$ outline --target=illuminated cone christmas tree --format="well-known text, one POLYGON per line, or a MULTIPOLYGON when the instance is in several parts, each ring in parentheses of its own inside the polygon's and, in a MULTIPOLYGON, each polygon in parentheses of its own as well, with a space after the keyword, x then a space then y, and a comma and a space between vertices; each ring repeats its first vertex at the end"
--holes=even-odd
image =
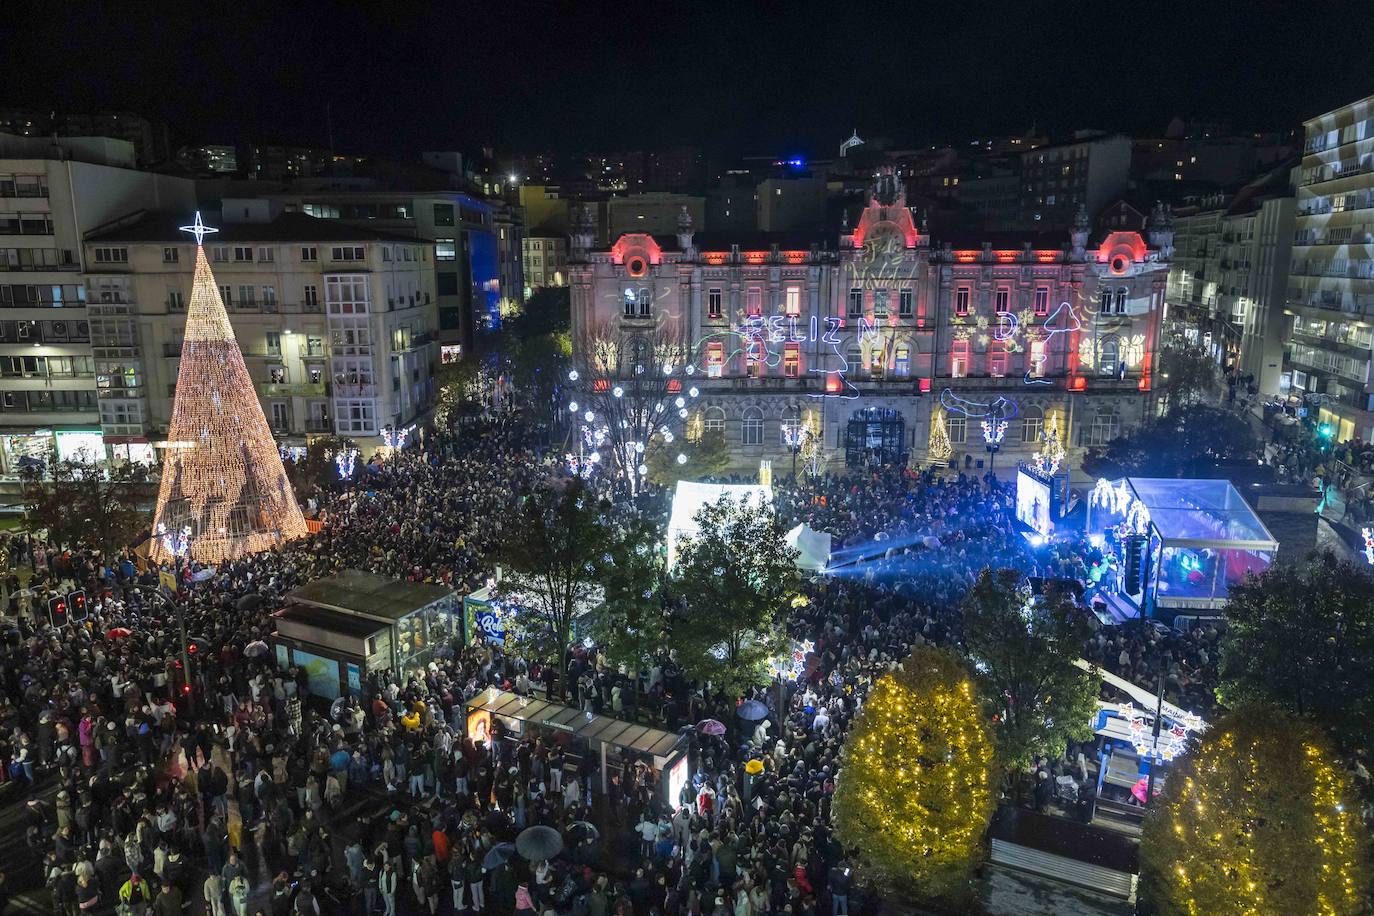
POLYGON ((196 262, 163 472, 154 521, 153 560, 163 562, 185 551, 199 562, 216 563, 266 549, 306 533, 305 523, 292 491, 201 244, 205 233, 216 231, 203 226, 198 212, 193 226, 182 228, 197 236, 196 262))

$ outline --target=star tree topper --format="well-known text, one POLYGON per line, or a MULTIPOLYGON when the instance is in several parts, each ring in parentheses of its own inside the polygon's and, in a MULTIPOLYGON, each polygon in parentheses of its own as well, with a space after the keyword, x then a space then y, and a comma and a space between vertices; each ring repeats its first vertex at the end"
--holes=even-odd
POLYGON ((180 231, 187 232, 194 235, 198 246, 202 246, 204 235, 219 232, 217 228, 209 227, 203 224, 200 211, 196 211, 193 224, 191 225, 179 227, 180 231))

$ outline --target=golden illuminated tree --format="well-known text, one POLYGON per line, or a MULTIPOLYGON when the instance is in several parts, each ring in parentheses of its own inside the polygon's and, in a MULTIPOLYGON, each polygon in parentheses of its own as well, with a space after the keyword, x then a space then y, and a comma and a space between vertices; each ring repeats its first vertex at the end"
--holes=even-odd
POLYGON ((1145 821, 1140 851, 1142 876, 1152 902, 1162 914, 1276 914, 1338 916, 1363 912, 1369 882, 1367 837, 1350 782, 1320 729, 1275 707, 1256 705, 1242 708, 1208 728, 1198 747, 1178 764, 1145 821))
POLYGON ((953 455, 953 447, 946 427, 944 410, 939 407, 932 409, 930 432, 928 443, 927 458, 932 464, 946 465, 953 455))
POLYGON ((966 905, 972 896, 974 871, 982 853, 982 839, 994 806, 994 749, 988 721, 980 705, 970 673, 958 658, 943 650, 919 646, 895 672, 881 678, 870 693, 847 740, 833 803, 836 830, 843 845, 859 849, 861 865, 894 891, 911 898, 966 905))
POLYGON ((194 226, 185 228, 196 235, 197 247, 193 286, 188 310, 168 443, 154 520, 151 556, 161 563, 180 551, 184 531, 188 555, 201 562, 214 563, 270 548, 307 531, 201 244, 206 229, 197 213, 194 226))

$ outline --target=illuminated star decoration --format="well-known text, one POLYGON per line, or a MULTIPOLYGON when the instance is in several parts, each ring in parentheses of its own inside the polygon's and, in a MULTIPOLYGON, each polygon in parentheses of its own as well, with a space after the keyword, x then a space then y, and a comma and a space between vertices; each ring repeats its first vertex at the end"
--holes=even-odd
POLYGON ((206 234, 217 233, 219 229, 206 226, 203 222, 200 211, 196 211, 193 224, 179 227, 180 231, 187 232, 194 235, 198 246, 203 245, 203 239, 206 234))

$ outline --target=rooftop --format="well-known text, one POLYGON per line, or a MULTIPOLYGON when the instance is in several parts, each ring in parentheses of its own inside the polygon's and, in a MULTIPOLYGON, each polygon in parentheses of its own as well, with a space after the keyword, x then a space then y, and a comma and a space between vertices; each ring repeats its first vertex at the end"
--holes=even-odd
POLYGON ((314 581, 287 593, 288 604, 305 604, 384 622, 396 621, 424 607, 454 595, 452 590, 442 586, 417 583, 375 575, 357 570, 346 569, 335 575, 314 581))
MULTIPOLYGON (((217 232, 207 237, 211 244, 243 242, 361 242, 385 241, 427 244, 423 240, 410 236, 384 232, 345 223, 339 220, 319 219, 303 213, 282 212, 270 221, 256 222, 230 222, 219 224, 217 232)), ((141 211, 105 228, 99 227, 87 234, 86 241, 136 243, 186 243, 192 237, 178 228, 191 222, 191 214, 148 211, 141 211)))

